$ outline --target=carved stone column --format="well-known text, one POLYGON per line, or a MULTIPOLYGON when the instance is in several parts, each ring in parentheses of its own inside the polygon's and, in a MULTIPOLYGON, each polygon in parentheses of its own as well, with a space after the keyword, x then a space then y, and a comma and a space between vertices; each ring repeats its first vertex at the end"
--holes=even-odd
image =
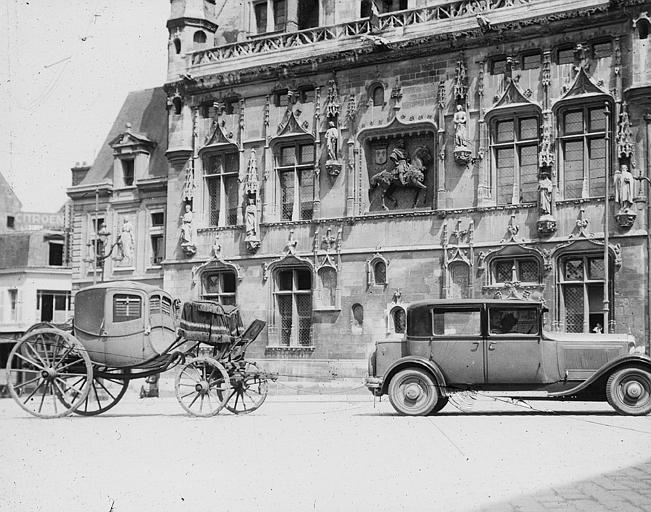
POLYGON ((477 155, 478 163, 478 173, 479 179, 477 195, 477 205, 480 207, 491 205, 491 186, 489 172, 486 155, 488 139, 487 129, 485 121, 484 88, 484 78, 486 62, 482 60, 479 64, 479 72, 477 82, 478 104, 478 119, 479 147, 477 155))
POLYGON ((263 153, 263 180, 262 203, 262 209, 261 220, 265 222, 271 222, 276 220, 276 210, 274 198, 275 192, 274 188, 273 169, 273 155, 269 143, 271 138, 269 132, 269 120, 270 96, 267 96, 264 109, 263 130, 263 135, 265 142, 263 153))
POLYGON ((438 88, 437 100, 438 112, 438 122, 437 145, 438 154, 436 174, 437 178, 437 188, 436 209, 445 209, 447 206, 446 177, 445 167, 446 153, 446 147, 445 143, 446 137, 445 114, 445 95, 446 97, 445 80, 440 80, 438 88))

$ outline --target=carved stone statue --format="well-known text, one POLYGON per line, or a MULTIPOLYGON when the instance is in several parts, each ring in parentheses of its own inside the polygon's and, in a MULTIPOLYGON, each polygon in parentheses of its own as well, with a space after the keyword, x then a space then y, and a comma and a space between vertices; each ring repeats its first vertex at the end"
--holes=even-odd
POLYGON ((325 165, 326 170, 330 176, 338 176, 341 170, 342 166, 338 159, 339 133, 334 121, 329 121, 329 127, 325 134, 325 138, 327 155, 327 159, 325 165))
POLYGON ((463 109, 463 105, 457 105, 453 120, 455 128, 455 149, 461 148, 466 149, 468 145, 467 138, 467 114, 463 109))
POLYGON ((326 144, 328 156, 329 160, 338 160, 338 143, 339 133, 333 121, 329 121, 329 127, 325 134, 326 144))
POLYGON ((619 204, 621 209, 629 209, 633 204, 634 191, 633 188, 634 177, 630 172, 627 164, 621 164, 620 169, 616 171, 614 176, 615 196, 615 201, 619 204))
POLYGON ((193 216, 190 203, 185 203, 185 212, 182 217, 181 234, 181 246, 186 254, 192 255, 196 252, 196 248, 194 244, 193 227, 193 216))
POLYGON ((256 221, 257 211, 254 197, 248 197, 247 201, 247 205, 245 209, 245 222, 246 234, 247 238, 252 237, 256 235, 256 221))
POLYGON ((119 237, 120 259, 123 264, 127 265, 132 263, 134 255, 135 240, 132 225, 128 218, 124 218, 119 237))
POLYGON ((260 241, 257 230, 258 228, 256 199, 254 195, 247 195, 247 205, 245 208, 245 229, 246 233, 245 242, 249 251, 254 252, 260 247, 260 241))
POLYGON ((183 243, 188 244, 192 244, 193 240, 193 228, 192 224, 193 220, 193 215, 190 204, 185 204, 185 211, 182 217, 181 236, 183 243))
POLYGON ((551 214, 551 202, 553 185, 552 181, 549 176, 545 175, 539 182, 538 186, 539 196, 539 204, 540 210, 542 214, 551 214))

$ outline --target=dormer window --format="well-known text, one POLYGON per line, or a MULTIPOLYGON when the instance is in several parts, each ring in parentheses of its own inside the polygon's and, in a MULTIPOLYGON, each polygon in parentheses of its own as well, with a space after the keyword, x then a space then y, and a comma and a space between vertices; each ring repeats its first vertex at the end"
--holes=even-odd
POLYGON ((124 186, 133 186, 134 182, 134 159, 124 159, 121 161, 122 167, 122 174, 123 182, 124 186))

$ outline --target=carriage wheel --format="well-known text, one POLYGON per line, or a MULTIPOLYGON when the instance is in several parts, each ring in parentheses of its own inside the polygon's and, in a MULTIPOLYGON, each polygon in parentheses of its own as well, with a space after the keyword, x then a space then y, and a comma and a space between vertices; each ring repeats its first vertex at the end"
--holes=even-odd
POLYGON ((264 402, 268 393, 268 383, 266 377, 260 375, 260 371, 254 363, 245 362, 245 367, 236 369, 231 377, 231 382, 232 388, 230 392, 230 396, 226 404, 226 408, 231 412, 235 414, 246 414, 254 411, 260 407, 264 402))
POLYGON ((24 410, 37 417, 49 418, 65 416, 71 413, 84 402, 88 394, 93 376, 92 364, 87 352, 81 343, 70 334, 55 328, 36 329, 25 335, 14 347, 9 355, 7 367, 8 385, 11 396, 24 410))
MULTIPOLYGON (((98 415, 112 408, 119 402, 126 392, 129 384, 129 379, 116 376, 125 373, 121 370, 118 371, 102 369, 100 376, 95 374, 93 376, 88 394, 85 400, 74 410, 75 414, 86 416, 91 416, 98 415), (111 373, 117 374, 113 377, 111 373)), ((80 385, 84 384, 88 377, 82 376, 77 378, 69 377, 70 383, 77 384, 74 380, 79 380, 80 385)), ((68 406, 65 396, 60 398, 64 405, 68 406)))
POLYGON ((205 417, 214 416, 224 407, 231 392, 230 380, 228 374, 222 365, 214 359, 207 357, 201 357, 190 360, 182 365, 176 377, 175 386, 177 400, 183 408, 191 415, 205 417))

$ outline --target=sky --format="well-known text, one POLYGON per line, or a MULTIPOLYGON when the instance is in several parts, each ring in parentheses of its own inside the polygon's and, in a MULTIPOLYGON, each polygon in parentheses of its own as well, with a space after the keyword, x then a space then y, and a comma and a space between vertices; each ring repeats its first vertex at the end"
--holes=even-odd
POLYGON ((79 161, 91 164, 104 141, 128 92, 162 85, 165 81, 167 62, 167 35, 166 22, 171 8, 168 0, 3 0, 0 4, 0 90, 4 114, 0 126, 0 171, 8 181, 23 204, 23 211, 56 212, 67 200, 65 189, 71 185, 71 168, 79 161))

